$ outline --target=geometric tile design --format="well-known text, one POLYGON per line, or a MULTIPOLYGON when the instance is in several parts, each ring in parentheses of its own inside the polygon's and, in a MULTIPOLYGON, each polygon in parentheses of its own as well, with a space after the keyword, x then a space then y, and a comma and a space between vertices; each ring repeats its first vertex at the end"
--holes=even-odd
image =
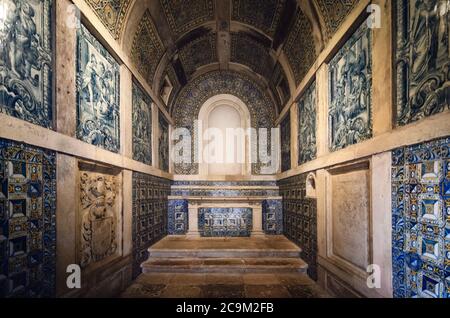
POLYGON ((167 235, 167 230, 168 202, 167 198, 170 191, 170 182, 171 181, 140 173, 133 172, 133 197, 132 202, 133 206, 132 217, 132 231, 133 253, 133 278, 141 273, 140 264, 148 258, 147 248, 152 245, 167 235))
POLYGON ((186 197, 190 196, 205 197, 236 197, 267 196, 272 197, 279 196, 279 191, 276 189, 266 189, 262 188, 258 189, 250 189, 247 187, 276 187, 276 183, 268 181, 238 182, 234 182, 224 181, 220 182, 210 181, 175 181, 171 190, 171 196, 182 196, 186 197), (239 187, 241 188, 227 189, 223 187, 239 187))
POLYGON ((350 37, 329 63, 329 146, 331 151, 335 151, 371 138, 372 136, 372 112, 371 108, 372 84, 372 64, 371 47, 372 39, 371 30, 366 22, 363 22, 356 32, 350 37))
POLYGON ((97 146, 112 152, 118 153, 120 149, 120 75, 119 65, 104 47, 88 30, 83 24, 77 31, 77 135, 78 139, 97 146))
POLYGON ((450 298, 450 137, 442 139, 397 149, 392 152, 392 218, 393 276, 394 298, 450 298))
POLYGON ((312 279, 317 280, 317 200, 306 198, 306 174, 299 175, 279 181, 280 193, 283 198, 283 225, 284 235, 302 248, 301 258, 305 260, 308 264, 308 274, 312 279))
POLYGON ((169 124, 160 110, 159 113, 159 136, 158 141, 159 149, 158 147, 159 161, 159 167, 161 171, 169 172, 169 124))
POLYGON ((150 86, 153 84, 153 80, 156 70, 165 50, 149 11, 147 10, 139 23, 136 33, 135 33, 131 50, 131 59, 133 63, 150 86))
POLYGON ((56 243, 56 156, 54 152, 6 140, 0 138, 0 298, 11 297, 28 297, 32 298, 47 297, 53 297, 55 293, 56 243))
POLYGON ((443 0, 436 1, 413 0, 409 1, 395 1, 396 38, 395 45, 396 74, 397 124, 404 125, 444 111, 450 109, 450 49, 449 34, 450 4, 443 0))
POLYGON ((252 26, 261 30, 271 37, 273 37, 281 17, 282 10, 287 0, 232 0, 232 19, 252 26))
POLYGON ((291 130, 290 113, 288 113, 288 114, 283 120, 280 125, 280 129, 281 149, 281 171, 283 172, 287 171, 291 169, 291 130))
POLYGON ((286 43, 283 49, 286 55, 295 78, 295 83, 298 85, 303 79, 315 61, 316 57, 315 47, 313 35, 312 26, 305 14, 299 9, 296 14, 295 23, 292 27, 287 38, 286 43))
POLYGON ((266 235, 283 235, 283 217, 282 204, 282 200, 264 200, 262 205, 263 221, 263 229, 266 235))
POLYGON ((188 227, 188 200, 169 200, 168 207, 168 235, 183 235, 187 233, 188 227))
MULTIPOLYGON (((192 144, 195 145, 194 120, 198 119, 198 115, 201 107, 209 98, 219 94, 231 94, 241 99, 247 106, 250 113, 251 127, 256 128, 272 128, 275 120, 275 111, 276 107, 272 102, 270 96, 256 83, 245 75, 230 71, 213 71, 206 74, 198 76, 183 87, 178 96, 171 111, 175 124, 175 128, 186 128, 190 130, 192 138, 192 144)), ((192 151, 192 163, 175 163, 175 173, 186 175, 198 173, 198 164, 194 163, 194 151, 192 151)), ((263 163, 259 162, 252 164, 252 174, 260 174, 263 163)))
POLYGON ((305 92, 304 94, 298 102, 298 149, 299 155, 298 162, 299 166, 316 158, 317 149, 316 140, 316 118, 317 114, 316 101, 316 84, 314 81, 305 92))
POLYGON ((143 90, 137 82, 133 81, 132 93, 133 97, 132 108, 133 106, 132 116, 133 142, 132 146, 133 150, 133 159, 148 165, 152 165, 152 115, 151 104, 152 102, 150 98, 143 90))
POLYGON ((199 232, 202 237, 248 237, 251 235, 252 225, 252 208, 199 208, 199 232))
POLYGON ((180 49, 179 56, 181 61, 183 65, 183 69, 188 76, 191 76, 199 67, 217 62, 217 52, 216 45, 217 37, 215 33, 209 33, 191 41, 186 45, 180 49))
POLYGON ((254 71, 259 74, 260 74, 266 78, 270 78, 270 76, 273 70, 272 60, 269 54, 269 49, 251 37, 242 32, 240 33, 231 33, 231 62, 238 63, 245 65, 249 67, 254 71))
POLYGON ((103 24, 108 30, 114 38, 114 39, 118 40, 120 36, 124 24, 128 9, 130 8, 133 1, 131 0, 101 0, 85 0, 95 13, 103 24))
POLYGON ((317 5, 321 15, 324 20, 325 24, 325 28, 326 36, 327 40, 331 38, 344 21, 345 19, 352 10, 359 2, 359 0, 316 0, 317 5))
POLYGON ((7 18, 7 22, 2 22, 0 40, 0 112, 51 129, 53 125, 52 96, 52 24, 51 17, 53 0, 41 0, 39 1, 22 1, 22 9, 19 13, 14 10, 15 6, 19 6, 18 1, 8 1, 10 7, 7 18))
POLYGON ((195 28, 201 24, 214 19, 214 0, 161 0, 161 4, 164 9, 164 12, 168 23, 171 30, 177 37, 190 30, 195 28))

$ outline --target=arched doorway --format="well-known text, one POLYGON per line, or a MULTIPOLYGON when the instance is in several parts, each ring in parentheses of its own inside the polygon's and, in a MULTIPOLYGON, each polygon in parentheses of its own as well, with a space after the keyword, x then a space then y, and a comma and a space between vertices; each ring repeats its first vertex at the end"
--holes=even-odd
POLYGON ((238 98, 232 95, 226 94, 221 94, 213 97, 206 101, 200 110, 198 120, 201 128, 202 136, 199 141, 200 158, 200 175, 207 176, 236 176, 251 175, 251 170, 249 150, 250 144, 249 140, 250 114, 246 105, 238 98))

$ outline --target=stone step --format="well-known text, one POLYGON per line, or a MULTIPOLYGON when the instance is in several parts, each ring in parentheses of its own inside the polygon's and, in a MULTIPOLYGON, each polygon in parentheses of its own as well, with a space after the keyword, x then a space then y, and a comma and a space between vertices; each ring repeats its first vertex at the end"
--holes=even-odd
POLYGON ((191 259, 196 258, 202 259, 203 258, 300 258, 301 248, 291 249, 268 249, 264 250, 258 249, 197 249, 199 250, 191 249, 187 250, 183 249, 178 250, 176 249, 155 249, 149 248, 149 259, 158 258, 180 258, 184 259, 189 258, 191 259))
POLYGON ((141 265, 143 273, 281 273, 306 273, 308 266, 301 258, 265 258, 177 258, 151 258, 141 265))

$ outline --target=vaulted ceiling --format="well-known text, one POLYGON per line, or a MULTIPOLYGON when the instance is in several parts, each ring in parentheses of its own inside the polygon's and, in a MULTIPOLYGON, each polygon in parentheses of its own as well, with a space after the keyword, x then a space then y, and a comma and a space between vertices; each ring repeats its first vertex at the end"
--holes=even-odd
POLYGON ((129 54, 135 66, 155 91, 162 91, 168 84, 171 89, 170 97, 166 102, 170 112, 177 95, 184 86, 203 74, 218 70, 231 70, 242 74, 256 82, 267 91, 279 111, 289 99, 296 87, 302 80, 327 42, 333 35, 359 0, 85 0, 91 7, 111 34, 129 54))

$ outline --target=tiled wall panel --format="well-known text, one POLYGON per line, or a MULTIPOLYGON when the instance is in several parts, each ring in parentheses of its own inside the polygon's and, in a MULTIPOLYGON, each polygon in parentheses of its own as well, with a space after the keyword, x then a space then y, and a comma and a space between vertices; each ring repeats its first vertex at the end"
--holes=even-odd
POLYGON ((6 140, 0 138, 0 298, 9 297, 52 297, 55 292, 56 242, 56 156, 54 152, 6 140))
POLYGON ((309 264, 308 273, 313 279, 317 279, 317 199, 306 199, 306 175, 300 175, 287 179, 279 181, 280 193, 283 198, 283 227, 284 235, 302 248, 302 253, 301 257, 309 264))
POLYGON ((392 152, 392 217, 393 275, 394 297, 405 298, 415 297, 426 298, 431 297, 450 298, 450 293, 450 137, 421 144, 399 148, 392 152))
POLYGON ((139 173, 133 173, 133 201, 132 224, 133 260, 133 275, 136 276, 140 273, 140 264, 148 258, 147 248, 152 245, 167 235, 168 215, 168 196, 170 189, 170 181, 139 173))

